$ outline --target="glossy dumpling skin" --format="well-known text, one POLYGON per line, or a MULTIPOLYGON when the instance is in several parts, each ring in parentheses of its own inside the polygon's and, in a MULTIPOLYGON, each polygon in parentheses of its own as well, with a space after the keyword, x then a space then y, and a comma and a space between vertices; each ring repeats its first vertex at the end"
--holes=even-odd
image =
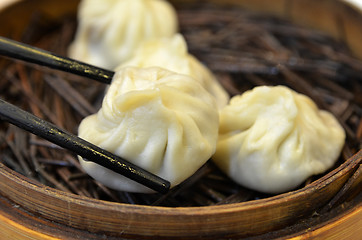
POLYGON ((192 55, 188 53, 187 43, 181 34, 176 34, 172 37, 168 38, 162 38, 146 41, 142 44, 140 46, 135 53, 129 60, 117 67, 117 69, 127 66, 146 67, 151 67, 155 66, 165 68, 165 69, 190 76, 200 83, 204 88, 214 96, 220 109, 224 107, 229 100, 229 95, 223 88, 212 73, 211 71, 192 55))
POLYGON ((269 193, 279 193, 294 189, 309 177, 313 175, 322 173, 332 166, 338 158, 345 141, 345 132, 333 115, 328 112, 318 109, 314 102, 308 97, 283 86, 270 87, 264 86, 255 88, 231 99, 230 103, 220 113, 220 119, 219 138, 216 152, 213 159, 218 166, 233 179, 243 186, 259 191, 269 193))
MULTIPOLYGON (((215 151, 219 121, 218 114, 213 97, 194 80, 185 75, 178 74, 159 68, 140 68, 128 67, 116 72, 111 85, 104 98, 101 109, 95 114, 85 118, 80 124, 78 133, 80 137, 113 153, 171 182, 172 187, 189 177, 209 159, 215 151)), ((91 162, 87 162, 80 158, 80 162, 87 173, 97 180, 109 187, 123 191, 136 192, 149 192, 150 190, 118 174, 91 162)))
POLYGON ((175 10, 171 4, 163 0, 82 0, 79 6, 78 13, 78 26, 74 40, 70 46, 68 52, 69 57, 98 66, 113 70, 118 65, 130 57, 140 44, 145 40, 162 37, 170 37, 176 33, 178 29, 178 22, 175 10))

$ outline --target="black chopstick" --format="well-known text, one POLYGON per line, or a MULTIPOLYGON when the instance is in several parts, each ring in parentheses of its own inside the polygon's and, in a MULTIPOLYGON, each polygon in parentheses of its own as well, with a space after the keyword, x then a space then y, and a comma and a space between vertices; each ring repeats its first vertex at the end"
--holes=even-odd
POLYGON ((139 167, 92 144, 78 137, 58 128, 58 127, 27 112, 1 99, 0 100, 0 118, 18 127, 34 134, 73 152, 81 156, 86 160, 92 161, 127 177, 160 193, 165 193, 169 190, 170 186, 169 182, 139 167))
POLYGON ((1 55, 32 63, 71 73, 82 76, 102 82, 107 84, 111 83, 114 73, 113 71, 108 70, 87 64, 80 61, 75 60, 65 57, 60 56, 42 49, 38 48, 3 37, 0 37, 0 55, 1 55))

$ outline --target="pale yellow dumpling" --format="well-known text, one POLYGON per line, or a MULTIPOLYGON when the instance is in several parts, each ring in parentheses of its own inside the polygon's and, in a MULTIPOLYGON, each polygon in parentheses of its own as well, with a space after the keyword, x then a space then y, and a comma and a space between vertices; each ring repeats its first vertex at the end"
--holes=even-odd
POLYGON ((332 166, 338 158, 345 141, 345 132, 333 115, 327 111, 319 110, 313 101, 308 97, 283 86, 270 87, 264 86, 255 88, 231 99, 230 104, 220 111, 220 120, 219 137, 215 154, 212 158, 219 167, 234 180, 243 186, 266 193, 281 193, 292 189, 298 186, 310 176, 322 173, 332 166))
MULTIPOLYGON (((117 71, 103 101, 101 109, 95 114, 85 118, 79 126, 79 136, 84 139, 137 165, 169 181, 173 187, 188 178, 210 158, 215 151, 219 121, 214 98, 197 82, 189 77, 159 68, 140 68, 128 67, 117 71)), ((97 180, 109 187, 120 190, 134 192, 149 192, 150 189, 92 162, 88 162, 80 158, 80 162, 87 173, 97 180)))
POLYGON ((178 31, 178 22, 175 9, 169 2, 162 0, 82 0, 79 6, 78 13, 78 25, 75 38, 69 48, 68 55, 72 58, 91 64, 112 70, 121 63, 129 58, 143 41, 161 37, 171 37, 178 31))
POLYGON ((185 40, 181 34, 176 34, 170 38, 161 38, 147 41, 142 44, 135 53, 133 57, 116 68, 119 69, 126 66, 145 67, 151 67, 155 66, 165 68, 165 69, 190 76, 200 83, 203 87, 215 97, 217 104, 220 109, 224 107, 229 100, 229 95, 223 88, 212 73, 211 71, 192 55, 188 53, 187 45, 185 40))

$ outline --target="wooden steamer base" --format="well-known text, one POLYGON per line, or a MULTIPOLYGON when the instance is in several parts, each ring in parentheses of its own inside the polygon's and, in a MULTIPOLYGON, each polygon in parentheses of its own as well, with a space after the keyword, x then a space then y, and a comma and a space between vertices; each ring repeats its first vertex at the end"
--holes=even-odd
MULTIPOLYGON (((240 238, 244 237, 269 239, 274 238, 309 239, 358 239, 362 234, 362 151, 360 151, 336 169, 316 181, 301 189, 272 197, 248 202, 204 207, 187 207, 172 208, 122 204, 98 200, 67 193, 39 184, 15 172, 0 164, 0 239, 84 239, 153 238, 162 239, 233 238, 240 238), (314 209, 322 209, 321 213, 313 215, 314 209)), ((359 12, 339 1, 325 0, 316 1, 308 0, 279 0, 273 1, 259 0, 249 1, 225 0, 216 2, 226 4, 236 4, 252 10, 276 15, 306 26, 312 26, 325 31, 335 38, 342 39, 350 46, 358 57, 362 59, 362 18, 359 12), (330 20, 338 18, 338 22, 330 20)), ((7 36, 10 32, 13 37, 21 33, 29 18, 32 10, 38 9, 55 18, 61 18, 64 14, 75 13, 78 1, 69 0, 34 0, 17 3, 0 12, 0 21, 3 23, 0 28, 0 35, 7 36)))

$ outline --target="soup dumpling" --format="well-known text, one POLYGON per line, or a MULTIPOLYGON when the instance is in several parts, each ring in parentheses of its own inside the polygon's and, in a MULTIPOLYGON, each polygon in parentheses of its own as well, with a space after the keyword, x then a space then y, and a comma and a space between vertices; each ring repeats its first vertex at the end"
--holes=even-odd
POLYGON ((323 173, 335 163, 339 156, 345 140, 345 132, 333 115, 327 111, 319 110, 313 101, 308 97, 283 86, 269 87, 258 87, 232 98, 228 106, 221 110, 220 117, 219 137, 215 154, 212 158, 219 167, 234 180, 244 186, 259 191, 269 193, 279 193, 294 189, 309 177, 313 175, 323 173))
POLYGON ((162 0, 82 0, 79 6, 78 13, 78 26, 74 40, 70 46, 67 54, 72 58, 101 67, 112 70, 121 63, 129 58, 142 42, 146 40, 162 37, 171 37, 178 31, 178 22, 175 10, 169 2, 162 0))
MULTIPOLYGON (((173 187, 189 177, 209 159, 215 151, 218 127, 218 110, 214 107, 215 100, 200 84, 190 77, 159 68, 140 68, 128 67, 117 71, 103 101, 101 109, 95 114, 87 117, 81 122, 78 133, 80 137, 137 165, 169 181, 173 187)), ((149 192, 149 189, 95 163, 83 160, 80 156, 80 163, 88 174, 108 187, 124 191, 137 192, 149 192)))

